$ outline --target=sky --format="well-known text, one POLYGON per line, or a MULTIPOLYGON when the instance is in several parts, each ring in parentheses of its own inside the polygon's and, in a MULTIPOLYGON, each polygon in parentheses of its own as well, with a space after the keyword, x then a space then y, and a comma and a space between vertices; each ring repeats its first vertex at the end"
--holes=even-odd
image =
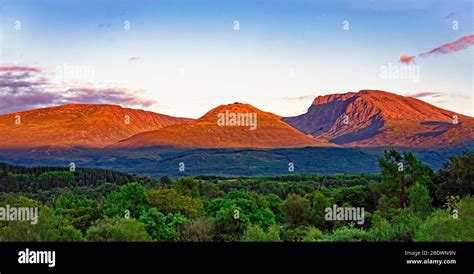
POLYGON ((282 116, 304 114, 316 96, 334 93, 356 92, 363 89, 378 89, 418 98, 436 106, 474 117, 473 55, 474 51, 473 0, 416 1, 374 0, 321 1, 299 0, 213 0, 135 1, 47 0, 0 0, 0 114, 28 109, 68 103, 110 103, 182 117, 198 118, 214 107, 235 102, 247 103, 282 116))

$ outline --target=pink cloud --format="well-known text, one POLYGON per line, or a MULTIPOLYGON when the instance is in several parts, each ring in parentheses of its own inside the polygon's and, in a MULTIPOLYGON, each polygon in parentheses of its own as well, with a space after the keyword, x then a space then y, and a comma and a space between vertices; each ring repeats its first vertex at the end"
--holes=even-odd
POLYGON ((130 90, 123 88, 106 88, 88 87, 70 88, 65 90, 55 87, 43 74, 41 70, 33 67, 26 67, 12 66, 6 67, 0 67, 0 113, 9 113, 23 110, 56 105, 78 103, 101 104, 116 104, 126 106, 148 107, 156 105, 156 101, 142 98, 138 95, 140 92, 130 90))
MULTIPOLYGON (((472 35, 464 36, 452 42, 447 43, 442 45, 427 52, 422 53, 417 56, 417 58, 425 58, 430 57, 434 55, 440 55, 448 54, 463 50, 470 46, 474 45, 474 34, 470 34, 472 35)), ((409 64, 415 60, 415 56, 404 55, 400 57, 400 62, 407 64, 409 64)))
POLYGON ((0 66, 0 71, 20 72, 41 72, 41 69, 33 67, 25 66, 0 66))
POLYGON ((420 54, 419 57, 428 57, 432 55, 441 54, 447 54, 462 50, 467 48, 470 46, 474 45, 474 34, 471 35, 462 37, 453 42, 448 43, 436 48, 424 53, 420 54))
POLYGON ((399 61, 406 64, 410 64, 410 63, 414 62, 414 60, 415 56, 403 55, 401 56, 399 61))

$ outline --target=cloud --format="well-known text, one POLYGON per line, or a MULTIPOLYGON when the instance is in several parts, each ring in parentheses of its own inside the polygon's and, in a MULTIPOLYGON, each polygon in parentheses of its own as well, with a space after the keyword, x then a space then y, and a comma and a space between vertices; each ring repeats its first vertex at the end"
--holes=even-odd
MULTIPOLYGON (((434 55, 443 55, 452 53, 466 49, 470 46, 474 45, 474 34, 470 34, 472 35, 464 36, 452 42, 447 43, 442 45, 427 52, 422 53, 417 56, 417 58, 426 58, 430 57, 434 55)), ((400 62, 408 64, 414 61, 415 57, 413 56, 404 55, 400 58, 400 62)))
POLYGON ((405 96, 407 96, 415 98, 422 98, 426 97, 437 98, 444 97, 445 99, 448 98, 460 98, 468 100, 472 99, 471 98, 471 96, 469 96, 463 95, 459 93, 437 92, 418 92, 420 93, 409 94, 405 96))
POLYGON ((65 103, 81 103, 100 104, 104 104, 111 103, 123 105, 136 106, 149 107, 156 104, 156 101, 152 100, 144 99, 136 97, 134 94, 127 89, 121 88, 73 88, 65 91, 62 100, 65 103))
POLYGON ((141 59, 140 58, 140 56, 134 56, 132 57, 131 57, 127 60, 129 61, 133 61, 141 59))
POLYGON ((450 18, 454 16, 455 14, 455 12, 451 12, 443 18, 445 19, 445 20, 450 18))
POLYGON ((111 26, 111 24, 109 23, 102 23, 98 24, 98 27, 101 28, 110 28, 111 26))
POLYGON ((421 54, 420 53, 419 57, 429 57, 432 55, 443 54, 447 54, 462 50, 467 48, 472 45, 474 45, 474 34, 471 35, 462 37, 453 42, 448 43, 429 51, 421 54))
POLYGON ((444 95, 443 93, 439 92, 421 92, 417 93, 409 95, 408 96, 415 98, 432 97, 439 97, 444 95))
POLYGON ((124 88, 110 87, 103 88, 99 87, 89 87, 59 88, 49 81, 49 79, 43 76, 40 69, 29 67, 10 67, 0 66, 0 113, 9 113, 24 110, 63 104, 77 104, 81 103, 98 104, 116 104, 126 106, 148 107, 156 105, 156 101, 142 98, 137 95, 141 92, 129 90, 124 88))
POLYGON ((316 97, 313 95, 304 95, 302 96, 286 97, 282 97, 279 99, 284 100, 294 100, 301 101, 306 100, 313 99, 316 97))
POLYGON ((415 56, 403 55, 401 56, 399 61, 406 64, 410 64, 410 63, 414 62, 414 60, 415 56))
POLYGON ((33 67, 27 66, 0 66, 0 71, 6 72, 4 71, 15 72, 41 72, 41 69, 33 67))

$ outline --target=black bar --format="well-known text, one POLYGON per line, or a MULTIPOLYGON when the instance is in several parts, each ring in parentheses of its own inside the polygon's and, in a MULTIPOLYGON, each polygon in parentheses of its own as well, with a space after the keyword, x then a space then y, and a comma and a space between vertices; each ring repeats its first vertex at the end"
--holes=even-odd
POLYGON ((283 272, 288 273, 305 272, 318 273, 323 272, 376 273, 386 272, 474 273, 474 243, 281 243, 86 243, 81 243, 0 243, 0 273, 25 272, 119 272, 135 273, 151 271, 155 273, 170 272, 247 272, 270 273, 283 272), (51 268, 44 264, 18 264, 18 253, 27 249, 38 251, 56 251, 56 266, 51 268), (407 265, 406 259, 428 259, 456 260, 456 264, 444 265, 407 265), (457 255, 434 255, 417 257, 405 255, 405 251, 455 251, 457 255))

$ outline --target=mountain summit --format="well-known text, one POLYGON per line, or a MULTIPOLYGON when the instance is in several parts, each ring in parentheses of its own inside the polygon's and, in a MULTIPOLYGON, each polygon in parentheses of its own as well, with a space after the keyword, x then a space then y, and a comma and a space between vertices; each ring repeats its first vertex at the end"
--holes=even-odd
POLYGON ((97 104, 71 104, 32 110, 8 114, 0 115, 0 148, 7 149, 13 148, 18 149, 38 147, 103 147, 114 143, 120 140, 141 132, 158 129, 162 127, 189 120, 190 119, 178 118, 146 111, 126 108, 115 105, 97 104))
POLYGON ((474 142, 474 118, 439 108, 415 98, 402 96, 379 90, 362 90, 357 93, 352 92, 341 94, 334 94, 317 97, 306 113, 298 116, 283 118, 284 121, 303 132, 323 140, 341 145, 370 147, 375 146, 430 147, 438 147, 458 145, 469 142, 474 142))
POLYGON ((197 120, 170 126, 160 129, 135 135, 112 146, 116 148, 144 147, 153 146, 188 147, 211 148, 264 148, 287 147, 322 146, 328 146, 324 143, 300 132, 292 127, 281 121, 281 117, 271 113, 262 111, 248 104, 238 103, 233 104, 221 105, 211 110, 197 120))

